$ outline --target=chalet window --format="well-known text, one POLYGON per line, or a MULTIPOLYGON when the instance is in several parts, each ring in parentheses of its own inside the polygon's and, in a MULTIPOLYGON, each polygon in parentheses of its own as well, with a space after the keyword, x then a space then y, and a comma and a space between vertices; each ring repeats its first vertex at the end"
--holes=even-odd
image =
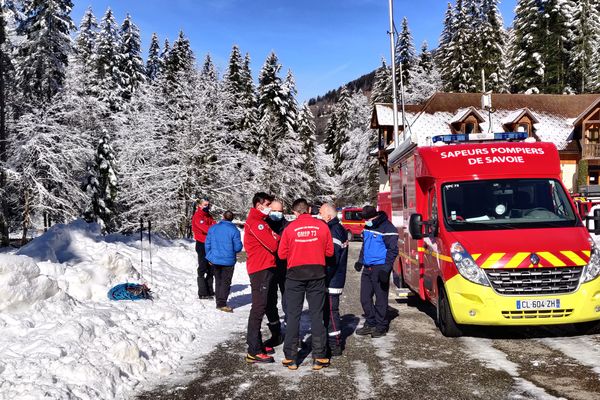
POLYGON ((517 132, 525 132, 529 135, 531 134, 530 129, 530 125, 527 123, 519 123, 517 127, 517 132))
POLYGON ((475 124, 470 122, 468 123, 466 123, 465 126, 464 133, 468 134, 470 133, 474 133, 476 129, 475 124))

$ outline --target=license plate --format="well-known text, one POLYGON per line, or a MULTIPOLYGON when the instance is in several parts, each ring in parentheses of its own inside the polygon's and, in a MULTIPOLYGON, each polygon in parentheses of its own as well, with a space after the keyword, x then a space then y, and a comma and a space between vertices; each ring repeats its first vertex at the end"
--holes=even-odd
POLYGON ((547 299, 545 300, 516 300, 516 306, 517 310, 522 310, 551 309, 560 309, 560 299, 547 299))

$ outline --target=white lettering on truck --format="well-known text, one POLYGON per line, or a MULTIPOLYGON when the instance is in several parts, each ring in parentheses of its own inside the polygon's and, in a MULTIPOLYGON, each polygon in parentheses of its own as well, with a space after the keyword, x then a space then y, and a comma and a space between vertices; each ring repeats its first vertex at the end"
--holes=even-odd
POLYGON ((459 150, 444 151, 440 153, 441 159, 447 159, 461 157, 467 158, 468 164, 471 165, 477 165, 499 163, 525 163, 524 155, 543 155, 545 151, 541 148, 529 147, 492 147, 490 148, 469 149, 459 150))

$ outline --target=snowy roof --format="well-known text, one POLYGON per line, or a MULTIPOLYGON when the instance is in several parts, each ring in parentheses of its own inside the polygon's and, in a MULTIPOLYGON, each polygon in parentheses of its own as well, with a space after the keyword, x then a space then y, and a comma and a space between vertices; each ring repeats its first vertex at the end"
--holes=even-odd
POLYGON ((594 104, 600 103, 600 95, 535 95, 513 94, 492 94, 492 104, 495 111, 491 115, 485 110, 481 109, 481 93, 435 93, 425 104, 420 106, 420 112, 407 113, 407 119, 410 126, 410 132, 414 142, 421 146, 431 144, 431 138, 438 135, 452 133, 451 123, 462 121, 469 113, 476 113, 481 119, 480 127, 482 132, 504 132, 506 124, 510 124, 519 119, 526 113, 531 117, 534 128, 534 133, 540 140, 554 143, 559 150, 566 150, 574 137, 574 130, 582 115, 587 115, 593 108, 594 104))
POLYGON ((457 113, 455 114, 450 122, 452 124, 462 122, 470 115, 475 115, 476 117, 480 122, 485 120, 482 116, 475 108, 471 106, 465 109, 459 109, 457 113))
MULTIPOLYGON (((387 126, 393 126, 393 105, 385 103, 375 103, 374 108, 372 123, 372 128, 375 128, 387 126)), ((397 112, 397 118, 398 124, 401 128, 403 126, 402 121, 402 112, 400 108, 397 112)), ((405 116, 410 110, 415 109, 415 106, 407 106, 405 109, 405 116)), ((420 110, 420 105, 416 107, 420 110)))

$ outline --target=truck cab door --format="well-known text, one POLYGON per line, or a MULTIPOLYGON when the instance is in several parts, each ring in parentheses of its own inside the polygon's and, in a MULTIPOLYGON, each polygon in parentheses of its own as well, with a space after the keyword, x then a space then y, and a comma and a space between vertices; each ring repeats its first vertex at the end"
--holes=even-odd
POLYGON ((426 229, 426 235, 423 240, 424 254, 424 258, 423 269, 421 274, 422 286, 425 292, 426 298, 436 298, 433 294, 438 273, 441 269, 441 261, 438 255, 442 254, 441 241, 438 234, 439 230, 438 208, 437 195, 435 187, 429 189, 427 196, 427 220, 429 223, 426 229))

